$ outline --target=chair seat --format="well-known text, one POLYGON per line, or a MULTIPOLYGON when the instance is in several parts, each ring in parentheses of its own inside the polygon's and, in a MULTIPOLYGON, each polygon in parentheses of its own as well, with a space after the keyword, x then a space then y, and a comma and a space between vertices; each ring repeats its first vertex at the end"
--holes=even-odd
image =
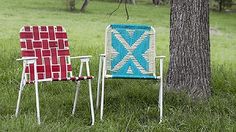
POLYGON ((130 75, 112 75, 111 78, 118 78, 123 79, 121 78, 126 79, 157 79, 157 77, 155 76, 150 76, 146 75, 144 76, 130 75))
POLYGON ((76 77, 74 76, 70 78, 71 81, 75 81, 84 80, 93 79, 95 77, 93 76, 84 76, 76 77))
MULTIPOLYGON (((95 77, 93 76, 83 76, 77 77, 73 76, 69 78, 52 78, 52 81, 70 81, 68 80, 74 81, 85 80, 92 79, 95 77)), ((29 84, 33 84, 35 82, 33 81, 28 81, 25 83, 29 84)), ((49 81, 47 80, 40 80, 38 81, 44 82, 45 81, 49 81)))

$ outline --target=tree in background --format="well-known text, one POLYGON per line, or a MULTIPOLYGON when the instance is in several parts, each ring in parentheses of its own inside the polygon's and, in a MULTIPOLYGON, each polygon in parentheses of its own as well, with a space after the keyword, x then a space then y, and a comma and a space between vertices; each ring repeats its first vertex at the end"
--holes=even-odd
POLYGON ((169 4, 170 2, 170 0, 152 0, 152 3, 155 5, 165 4, 169 4))
POLYGON ((83 4, 80 9, 80 12, 85 12, 85 10, 89 2, 89 0, 84 0, 83 4))
POLYGON ((170 34, 170 60, 168 72, 167 83, 169 89, 175 91, 182 90, 187 91, 188 95, 193 98, 207 98, 211 95, 210 84, 211 75, 210 60, 210 51, 209 28, 209 0, 171 0, 170 3, 171 3, 170 34))
POLYGON ((160 0, 154 0, 152 1, 154 5, 159 5, 160 4, 160 0))
MULTIPOLYGON (((74 11, 76 9, 75 6, 75 0, 66 0, 67 6, 67 7, 70 11, 74 11)), ((84 12, 89 2, 89 0, 84 0, 84 1, 80 9, 80 12, 84 12)))
POLYGON ((75 0, 66 0, 67 6, 67 7, 70 11, 74 11, 75 9, 75 0))
POLYGON ((231 7, 233 2, 232 0, 214 0, 218 3, 218 7, 219 11, 221 11, 225 9, 227 7, 231 7))
POLYGON ((115 0, 115 2, 122 3, 135 4, 136 2, 136 0, 115 0))

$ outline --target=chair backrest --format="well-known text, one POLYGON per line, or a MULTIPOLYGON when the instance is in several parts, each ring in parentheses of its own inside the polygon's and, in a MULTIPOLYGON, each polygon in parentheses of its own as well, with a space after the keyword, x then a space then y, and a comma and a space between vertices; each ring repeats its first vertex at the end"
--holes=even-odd
MULTIPOLYGON (((67 78, 72 76, 72 69, 70 60, 69 45, 67 38, 67 34, 66 32, 62 26, 25 26, 21 28, 20 33, 20 37, 21 53, 22 57, 37 57, 37 66, 38 80, 44 81, 49 80, 62 80, 67 79, 67 78)), ((34 81, 34 65, 32 64, 26 66, 26 75, 27 75, 26 79, 31 82, 34 81)))
POLYGON ((130 25, 118 24, 114 24, 107 27, 106 34, 105 52, 106 54, 106 75, 111 75, 112 78, 155 78, 155 58, 156 54, 155 49, 155 31, 153 27, 142 25, 130 25))

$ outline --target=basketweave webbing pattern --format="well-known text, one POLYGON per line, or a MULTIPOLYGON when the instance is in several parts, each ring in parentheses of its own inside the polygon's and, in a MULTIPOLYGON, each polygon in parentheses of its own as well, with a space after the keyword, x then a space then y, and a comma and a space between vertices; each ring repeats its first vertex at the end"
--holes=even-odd
MULTIPOLYGON (((37 64, 38 80, 50 79, 55 80, 64 80, 68 78, 68 77, 72 77, 72 69, 70 59, 69 44, 67 38, 67 34, 63 27, 61 26, 23 26, 20 32, 20 37, 21 53, 22 57, 37 57, 37 64)), ((27 80, 31 82, 34 81, 34 66, 35 65, 31 64, 26 66, 26 70, 27 80)))
POLYGON ((107 30, 106 55, 107 57, 106 62, 107 74, 109 74, 113 76, 111 77, 124 78, 155 78, 155 32, 150 26, 136 25, 121 25, 115 24, 117 25, 111 25, 107 30))

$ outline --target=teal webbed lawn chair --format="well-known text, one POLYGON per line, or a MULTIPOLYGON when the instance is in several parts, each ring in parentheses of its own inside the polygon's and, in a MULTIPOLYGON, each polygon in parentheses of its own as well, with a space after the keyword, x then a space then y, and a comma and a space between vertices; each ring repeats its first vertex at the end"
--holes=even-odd
POLYGON ((155 30, 152 26, 138 25, 113 24, 107 27, 105 35, 105 54, 101 54, 100 56, 99 73, 98 77, 97 98, 96 107, 99 108, 100 92, 100 84, 102 85, 101 94, 100 119, 103 120, 104 96, 104 89, 105 79, 123 79, 127 78, 134 79, 147 79, 160 80, 159 97, 160 118, 160 122, 162 121, 163 113, 163 64, 164 56, 157 56, 155 51, 156 47, 155 40, 155 30), (158 57, 160 60, 159 75, 156 75, 156 60, 158 57))

